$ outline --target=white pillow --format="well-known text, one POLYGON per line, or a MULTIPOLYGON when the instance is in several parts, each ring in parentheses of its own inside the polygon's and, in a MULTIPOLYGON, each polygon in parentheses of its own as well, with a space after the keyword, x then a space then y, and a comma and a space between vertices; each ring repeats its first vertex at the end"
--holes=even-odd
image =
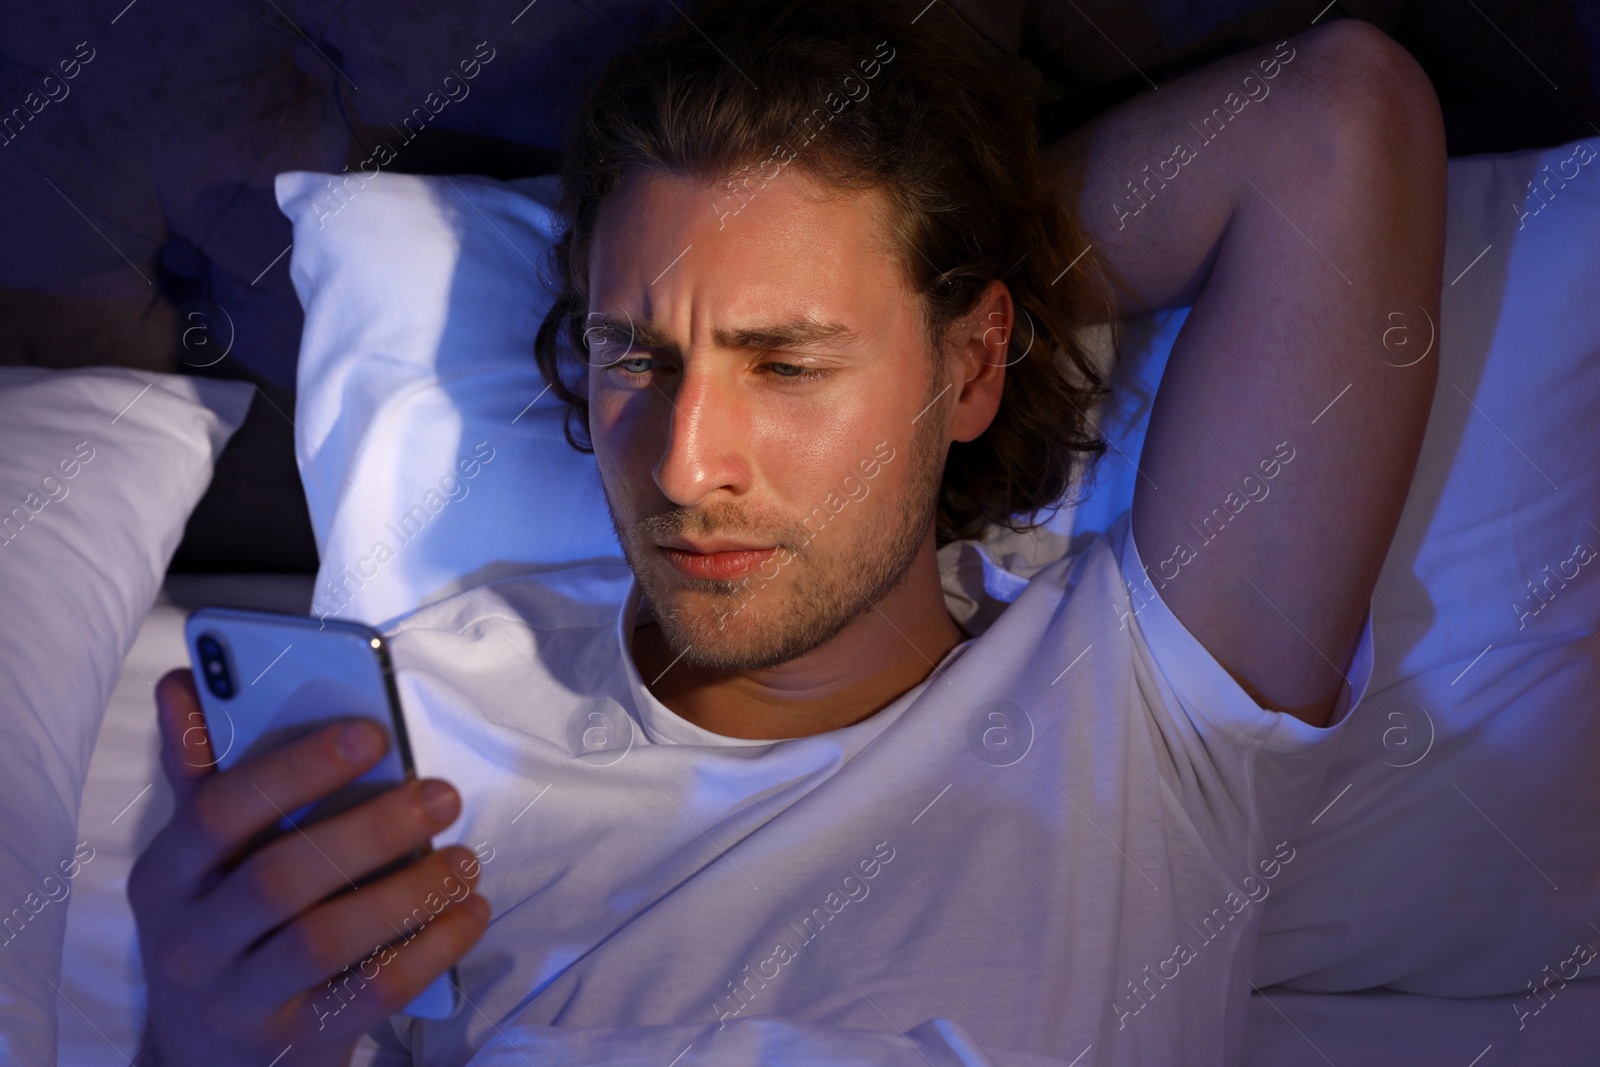
POLYGON ((4 790, 0 823, 0 1061, 11 1065, 56 1063, 56 991, 71 881, 94 858, 95 843, 75 837, 80 795, 104 709, 136 633, 155 596, 194 505, 209 483, 216 457, 246 415, 254 390, 249 384, 107 367, 67 371, 0 366, 0 602, 8 616, 0 634, 0 777, 4 790))
MULTIPOLYGON (((1280 882, 1264 917, 1255 978, 1316 992, 1376 986, 1449 996, 1527 993, 1527 1011, 1544 1004, 1529 989, 1559 971, 1570 981, 1576 945, 1600 940, 1600 779, 1600 450, 1600 158, 1597 139, 1540 151, 1459 159, 1450 162, 1439 378, 1419 464, 1372 602, 1376 664, 1360 722, 1344 735, 1300 854, 1313 859, 1280 882)), ((1413 353, 1427 332, 1413 308, 1407 313, 1413 353)), ((1395 363, 1411 359, 1398 344, 1385 353, 1395 363)))
MULTIPOLYGON (((1600 903, 1600 777, 1581 762, 1600 749, 1595 632, 1600 609, 1600 561, 1584 566, 1521 631, 1509 606, 1547 564, 1554 572, 1583 538, 1600 547, 1600 453, 1592 422, 1600 399, 1600 250, 1600 167, 1577 145, 1533 153, 1451 160, 1443 318, 1436 337, 1418 308, 1397 308, 1373 340, 1376 357, 1398 365, 1426 355, 1442 361, 1436 400, 1401 524, 1373 597, 1375 675, 1299 848, 1314 859, 1278 885, 1265 913, 1255 983, 1330 991, 1389 985, 1421 993, 1463 996, 1516 992, 1568 957, 1600 903), (1545 199, 1521 204, 1535 175, 1559 172, 1545 199)), ((562 406, 542 390, 530 343, 548 303, 546 250, 558 231, 555 177, 517 182, 379 175, 327 218, 328 175, 285 173, 277 178, 279 204, 296 225, 292 273, 308 316, 300 363, 301 465, 323 556, 318 592, 323 608, 379 623, 480 580, 486 569, 618 553, 591 456, 576 454, 561 437, 562 406), (343 598, 329 585, 385 538, 389 520, 423 496, 480 437, 499 450, 471 491, 488 490, 425 531, 343 598), (496 444, 520 426, 513 452, 496 444)), ((1087 498, 1033 534, 994 533, 984 545, 1001 564, 1023 575, 1084 545, 1128 509, 1153 397, 1185 310, 1134 322, 1109 402, 1093 414, 1112 444, 1087 498)))
POLYGON ((563 440, 564 408, 547 392, 533 357, 533 338, 553 295, 542 282, 551 272, 544 253, 559 230, 559 217, 516 187, 554 202, 556 178, 508 184, 474 177, 439 178, 381 174, 336 200, 327 175, 290 171, 275 179, 279 205, 295 224, 291 275, 306 314, 297 374, 297 455, 321 560, 312 613, 379 623, 527 564, 619 555, 592 455, 579 454, 563 440))

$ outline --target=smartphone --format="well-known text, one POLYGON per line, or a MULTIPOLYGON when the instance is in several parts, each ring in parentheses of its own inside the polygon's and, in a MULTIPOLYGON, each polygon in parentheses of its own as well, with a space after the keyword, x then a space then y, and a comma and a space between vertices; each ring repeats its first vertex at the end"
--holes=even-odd
MULTIPOLYGON (((202 606, 188 614, 185 632, 215 765, 221 769, 325 727, 330 719, 358 716, 373 720, 390 736, 384 757, 365 773, 323 799, 282 813, 279 821, 250 844, 251 850, 282 834, 291 833, 361 803, 416 776, 387 645, 380 633, 361 624, 278 613, 202 606)), ((446 1019, 461 1007, 455 968, 429 985, 401 1014, 428 1019, 446 1019)), ((428 853, 426 845, 355 882, 357 886, 372 882, 428 853)))

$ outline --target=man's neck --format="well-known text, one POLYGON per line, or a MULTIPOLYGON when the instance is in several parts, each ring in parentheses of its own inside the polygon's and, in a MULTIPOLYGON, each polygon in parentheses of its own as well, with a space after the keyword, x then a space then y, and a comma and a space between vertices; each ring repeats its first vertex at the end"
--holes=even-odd
POLYGON ((634 629, 631 652, 642 679, 655 697, 677 715, 716 734, 745 739, 777 739, 807 736, 845 727, 869 717, 927 678, 945 655, 968 636, 948 614, 931 539, 898 586, 831 640, 795 660, 759 671, 731 672, 692 667, 675 659, 657 624, 651 622, 634 629))

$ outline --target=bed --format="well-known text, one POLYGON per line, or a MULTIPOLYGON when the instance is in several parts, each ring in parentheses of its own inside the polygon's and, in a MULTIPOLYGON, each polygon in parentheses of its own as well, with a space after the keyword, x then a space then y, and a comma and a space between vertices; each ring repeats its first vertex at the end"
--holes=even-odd
MULTIPOLYGON (((604 549, 610 534, 592 471, 558 448, 559 422, 524 357, 528 338, 499 326, 450 343, 484 357, 447 387, 439 346, 405 349, 403 382, 376 383, 358 359, 371 335, 340 350, 335 311, 410 286, 412 319, 390 327, 422 339, 450 307, 427 271, 462 250, 485 286, 530 286, 531 255, 547 237, 560 101, 618 32, 637 32, 662 14, 642 4, 577 4, 393 16, 393 39, 368 39, 369 7, 331 4, 228 8, 206 29, 181 24, 181 14, 130 5, 82 31, 66 13, 42 13, 5 46, 7 90, 27 91, 21 71, 77 60, 73 102, 53 101, 7 141, 0 177, 11 201, 0 290, 9 325, 0 366, 0 435, 0 485, 0 502, 71 533, 52 551, 22 560, 42 539, 8 531, 0 551, 0 596, 13 610, 0 649, 0 698, 37 718, 0 724, 0 780, 8 782, 0 892, 40 901, 0 995, 0 1058, 19 1063, 129 1063, 137 1046, 141 985, 124 885, 134 856, 165 820, 172 800, 157 765, 149 682, 186 659, 179 633, 186 608, 206 602, 302 611, 331 610, 340 572, 370 546, 386 508, 437 483, 456 446, 489 426, 515 427, 472 507, 496 510, 555 491, 569 523, 533 545, 504 533, 466 543, 459 527, 438 523, 426 550, 341 598, 341 611, 379 622, 467 582, 604 549), (410 110, 433 75, 476 53, 479 23, 496 35, 488 70, 541 91, 549 109, 522 108, 505 83, 482 79, 475 102, 455 104, 343 218, 351 245, 311 238, 308 190, 365 158, 381 124, 410 110), (117 442, 69 477, 77 427, 94 422, 117 442), (337 389, 362 390, 388 420, 341 422, 337 389), (88 648, 91 664, 77 679, 38 678, 36 668, 88 648), (38 897, 39 873, 75 857, 69 891, 38 897), (182 73, 145 85, 145 37, 182 73), (386 456, 406 455, 407 482, 368 491, 386 456), (418 431, 425 414, 457 412, 444 437, 418 431), (209 143, 173 140, 166 125, 208 131, 209 143)), ((1284 893, 1258 960, 1248 1064, 1565 1064, 1600 1060, 1600 970, 1575 963, 1574 943, 1600 943, 1600 704, 1600 579, 1560 571, 1578 543, 1600 546, 1600 457, 1591 420, 1600 406, 1600 162, 1592 163, 1600 24, 1579 5, 1434 17, 1402 5, 1236 4, 1202 13, 1175 5, 1094 5, 962 4, 965 18, 1033 73, 1056 131, 1145 86, 1128 62, 1160 79, 1221 53, 1342 14, 1364 16, 1396 34, 1427 66, 1443 99, 1453 158, 1440 383, 1421 466, 1375 600, 1378 655, 1361 734, 1330 780, 1311 839, 1329 849, 1321 880, 1284 893), (1547 200, 1529 186, 1548 169, 1572 176, 1547 200)), ((1075 551, 1126 508, 1145 422, 1180 313, 1134 324, 1102 426, 1119 448, 1090 494, 1032 540, 993 539, 984 548, 1019 570, 1075 551)), ((1399 354, 1434 339, 1399 324, 1382 342, 1399 354)))
MULTIPOLYGON (((306 575, 240 575, 173 576, 141 625, 105 715, 84 791, 79 837, 97 842, 97 856, 77 879, 66 934, 60 998, 60 1064, 78 1067, 110 1067, 130 1061, 138 1045, 140 1020, 138 963, 124 888, 133 859, 171 813, 171 795, 157 763, 157 740, 149 690, 139 673, 153 678, 186 658, 181 628, 187 608, 209 603, 292 611, 309 609, 312 590, 306 575)), ((1496 1067, 1592 1063, 1600 1043, 1600 979, 1584 979, 1561 987, 1538 1014, 1523 1021, 1514 1008, 1522 996, 1443 998, 1381 990, 1357 993, 1306 993, 1272 987, 1253 994, 1244 1067, 1313 1067, 1327 1063, 1371 1067, 1496 1067)), ((370 1049, 356 1063, 389 1063, 370 1049)))
MULTIPOLYGON (((1600 180, 1547 207, 1545 230, 1517 229, 1518 215, 1493 209, 1531 173, 1579 153, 1569 146, 1452 162, 1450 264, 1458 284, 1446 294, 1440 389, 1413 492, 1373 604, 1380 652, 1367 702, 1368 738, 1343 756, 1318 807, 1347 818, 1319 841, 1333 851, 1315 870, 1334 884, 1287 890, 1262 946, 1251 1009, 1249 1064, 1489 1064, 1585 1062, 1600 1035, 1600 981, 1567 951, 1595 910, 1594 777, 1582 771, 1596 749, 1595 640, 1600 587, 1578 584, 1548 606, 1540 636, 1508 659, 1466 652, 1527 637, 1526 626, 1461 576, 1520 575, 1589 520, 1600 489, 1593 438, 1578 437, 1600 396, 1600 311, 1582 297, 1600 283, 1600 260, 1585 241, 1600 219, 1600 180), (1543 771, 1564 789, 1563 812, 1532 828, 1515 813, 1519 804, 1549 805, 1549 783, 1484 784, 1518 764, 1543 771), (1397 816, 1396 809, 1418 808, 1448 780, 1496 811, 1397 816), (1470 848, 1438 849, 1430 871, 1406 871, 1419 844, 1438 834, 1464 834, 1470 848), (1486 478, 1503 487, 1514 513, 1469 491, 1486 478), (1538 470, 1567 491, 1521 495, 1538 470), (1526 678, 1527 668, 1566 682, 1542 691, 1526 678), (1445 917, 1418 911, 1427 892, 1445 917), (1546 892, 1533 871, 1564 888, 1546 892)), ((553 182, 396 177, 370 188, 343 237, 305 238, 295 266, 309 318, 300 361, 299 461, 323 563, 321 574, 169 574, 126 651, 89 760, 76 833, 95 850, 72 884, 57 1005, 62 1064, 123 1063, 137 1045, 140 977, 124 887, 130 863, 171 810, 159 764, 149 681, 186 658, 180 632, 185 610, 206 602, 305 612, 331 609, 335 580, 400 505, 448 471, 454 449, 491 424, 520 426, 473 489, 475 516, 503 514, 531 493, 561 492, 566 523, 533 542, 485 523, 432 524, 423 550, 387 568, 336 606, 375 623, 493 572, 606 551, 604 519, 591 470, 561 468, 559 408, 524 403, 538 382, 517 360, 526 324, 441 340, 437 320, 451 312, 434 276, 441 261, 481 300, 496 300, 493 278, 514 288, 506 232, 533 249, 554 235, 553 182), (378 340, 375 326, 353 341, 348 323, 366 320, 364 298, 412 290, 412 319, 382 325, 387 362, 381 379, 367 375, 361 354, 378 340), (475 241, 450 204, 468 198, 494 241, 475 241), (353 394, 366 398, 370 417, 357 427, 338 416, 353 394), (442 404, 455 413, 441 441, 428 437, 442 404), (435 340, 397 351, 394 332, 435 340), (402 271, 388 241, 413 251, 402 271)), ((1126 464, 1108 464, 1089 491, 1036 536, 994 535, 983 549, 1019 571, 1072 551, 1126 508, 1137 453, 1180 312, 1133 324, 1113 395, 1097 414, 1126 464)), ((322 176, 283 174, 278 192, 286 214, 304 224, 311 213, 301 194, 322 176)))

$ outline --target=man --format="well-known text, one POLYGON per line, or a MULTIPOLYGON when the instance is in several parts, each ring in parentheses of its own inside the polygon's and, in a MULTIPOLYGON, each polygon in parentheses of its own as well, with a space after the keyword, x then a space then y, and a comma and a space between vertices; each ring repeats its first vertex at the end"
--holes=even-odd
POLYGON ((1398 46, 1357 22, 1335 22, 1201 70, 1128 103, 1041 153, 1032 140, 1032 105, 981 60, 971 32, 947 9, 861 3, 711 4, 611 63, 576 121, 565 162, 561 283, 537 348, 576 445, 593 448, 626 562, 554 567, 430 606, 388 628, 419 768, 462 789, 420 781, 242 857, 256 829, 359 774, 378 754, 331 729, 221 774, 180 756, 194 699, 188 671, 163 678, 159 703, 178 808, 130 882, 150 988, 148 1063, 345 1063, 362 1031, 416 1062, 905 1062, 1224 1063, 1237 1059, 1258 918, 1372 668, 1369 599, 1404 501, 1434 391, 1433 361, 1384 358, 1396 314, 1423 335, 1438 318, 1444 211, 1444 139, 1428 82, 1398 46), (982 583, 964 583, 953 560, 977 539, 1058 499, 1100 444, 1087 407, 1104 383, 1073 329, 1097 318, 1192 304, 1153 409, 1132 510, 1084 551, 1022 580, 980 556, 982 583), (443 1022, 383 1021, 454 963, 468 1007, 443 1022), (447 848, 354 894, 328 895, 439 832, 463 814, 447 848), (418 935, 396 939, 398 921, 458 876, 467 883, 418 935))

